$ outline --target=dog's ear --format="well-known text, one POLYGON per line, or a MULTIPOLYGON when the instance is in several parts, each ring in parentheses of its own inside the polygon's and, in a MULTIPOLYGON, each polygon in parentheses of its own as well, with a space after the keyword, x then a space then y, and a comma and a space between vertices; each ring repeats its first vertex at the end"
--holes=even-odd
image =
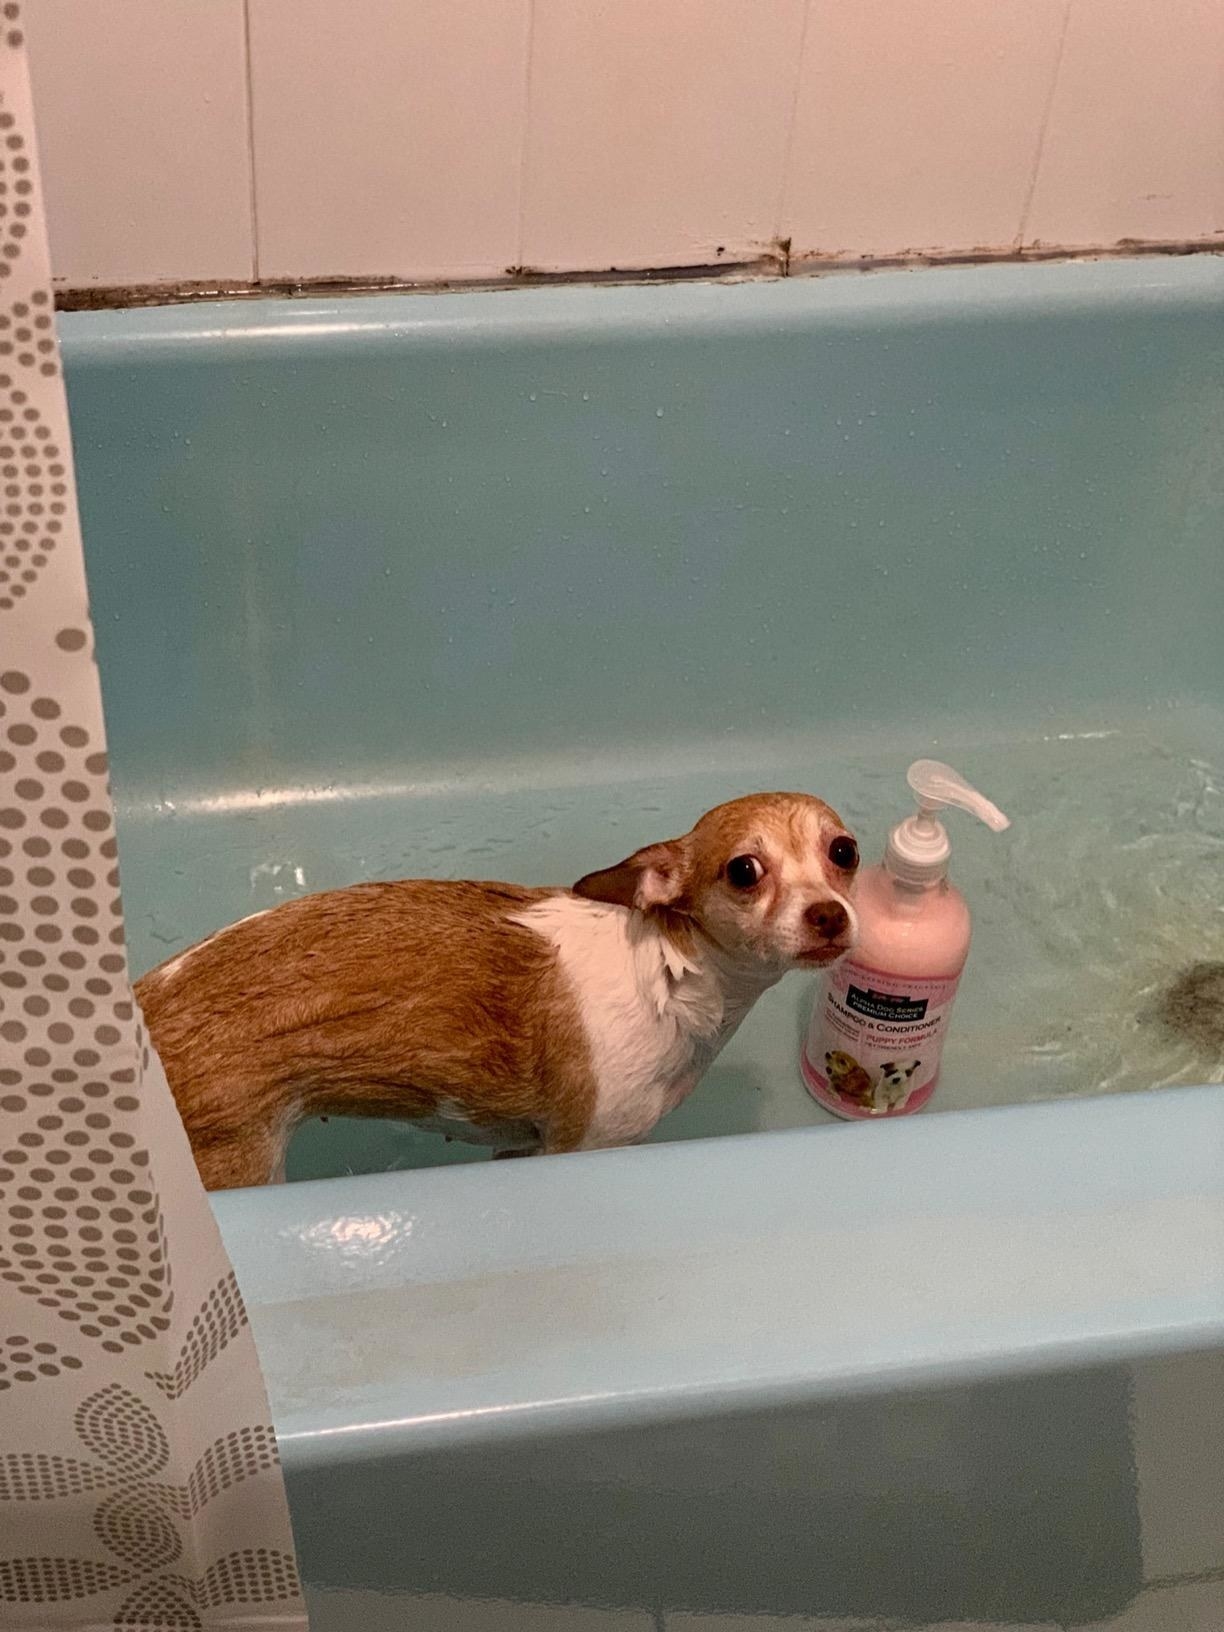
POLYGON ((662 908, 682 910, 689 879, 690 865, 686 840, 676 840, 645 847, 615 866, 586 875, 574 885, 574 894, 587 899, 645 911, 662 908))

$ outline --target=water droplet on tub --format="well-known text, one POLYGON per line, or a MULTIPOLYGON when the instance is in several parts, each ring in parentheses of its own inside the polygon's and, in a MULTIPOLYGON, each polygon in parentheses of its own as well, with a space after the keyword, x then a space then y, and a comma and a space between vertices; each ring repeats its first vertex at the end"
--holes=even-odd
POLYGON ((533 392, 529 394, 529 401, 534 403, 537 399, 537 394, 533 392))
POLYGON ((664 417, 664 410, 661 406, 656 408, 655 413, 657 418, 661 418, 664 417))

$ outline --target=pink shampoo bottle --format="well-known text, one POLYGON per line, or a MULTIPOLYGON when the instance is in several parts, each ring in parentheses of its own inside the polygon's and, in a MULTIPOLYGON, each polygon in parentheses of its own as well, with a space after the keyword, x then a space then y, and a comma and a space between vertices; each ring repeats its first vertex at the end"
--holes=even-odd
POLYGON ((942 1049, 957 988, 970 946, 971 920, 963 895, 947 880, 950 840, 935 813, 950 805, 972 812, 997 833, 1010 826, 1008 818, 947 765, 922 759, 911 766, 906 779, 917 798, 918 811, 892 829, 882 863, 862 871, 853 896, 860 934, 852 952, 829 971, 817 991, 801 1057, 802 1074, 810 1093, 825 1109, 847 1120, 892 1117, 918 1111, 929 1101, 937 1085, 942 1049))

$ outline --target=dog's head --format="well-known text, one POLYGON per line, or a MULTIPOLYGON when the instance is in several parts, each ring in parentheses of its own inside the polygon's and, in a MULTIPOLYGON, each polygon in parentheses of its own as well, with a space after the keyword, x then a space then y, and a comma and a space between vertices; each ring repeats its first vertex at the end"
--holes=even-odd
POLYGON ((917 1070, 921 1062, 917 1059, 909 1059, 893 1062, 885 1062, 879 1068, 881 1081, 891 1086, 900 1087, 907 1083, 917 1070))
POLYGON ((856 842, 836 813, 819 799, 801 794, 767 793, 740 798, 706 813, 686 836, 642 849, 615 867, 585 876, 574 888, 577 895, 643 911, 660 913, 689 924, 739 964, 749 964, 771 976, 795 967, 825 968, 852 948, 858 930, 850 898, 859 858, 856 842))

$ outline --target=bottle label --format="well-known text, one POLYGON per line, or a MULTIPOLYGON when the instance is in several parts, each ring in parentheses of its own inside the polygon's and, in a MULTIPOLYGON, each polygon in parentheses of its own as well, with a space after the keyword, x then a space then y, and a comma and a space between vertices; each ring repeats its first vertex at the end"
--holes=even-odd
POLYGON ((802 1058, 803 1072, 810 1091, 823 1106, 845 1117, 862 1118, 904 1114, 919 1110, 932 1095, 938 1078, 944 1034, 960 976, 930 978, 884 975, 846 958, 828 973, 816 998, 802 1058))

